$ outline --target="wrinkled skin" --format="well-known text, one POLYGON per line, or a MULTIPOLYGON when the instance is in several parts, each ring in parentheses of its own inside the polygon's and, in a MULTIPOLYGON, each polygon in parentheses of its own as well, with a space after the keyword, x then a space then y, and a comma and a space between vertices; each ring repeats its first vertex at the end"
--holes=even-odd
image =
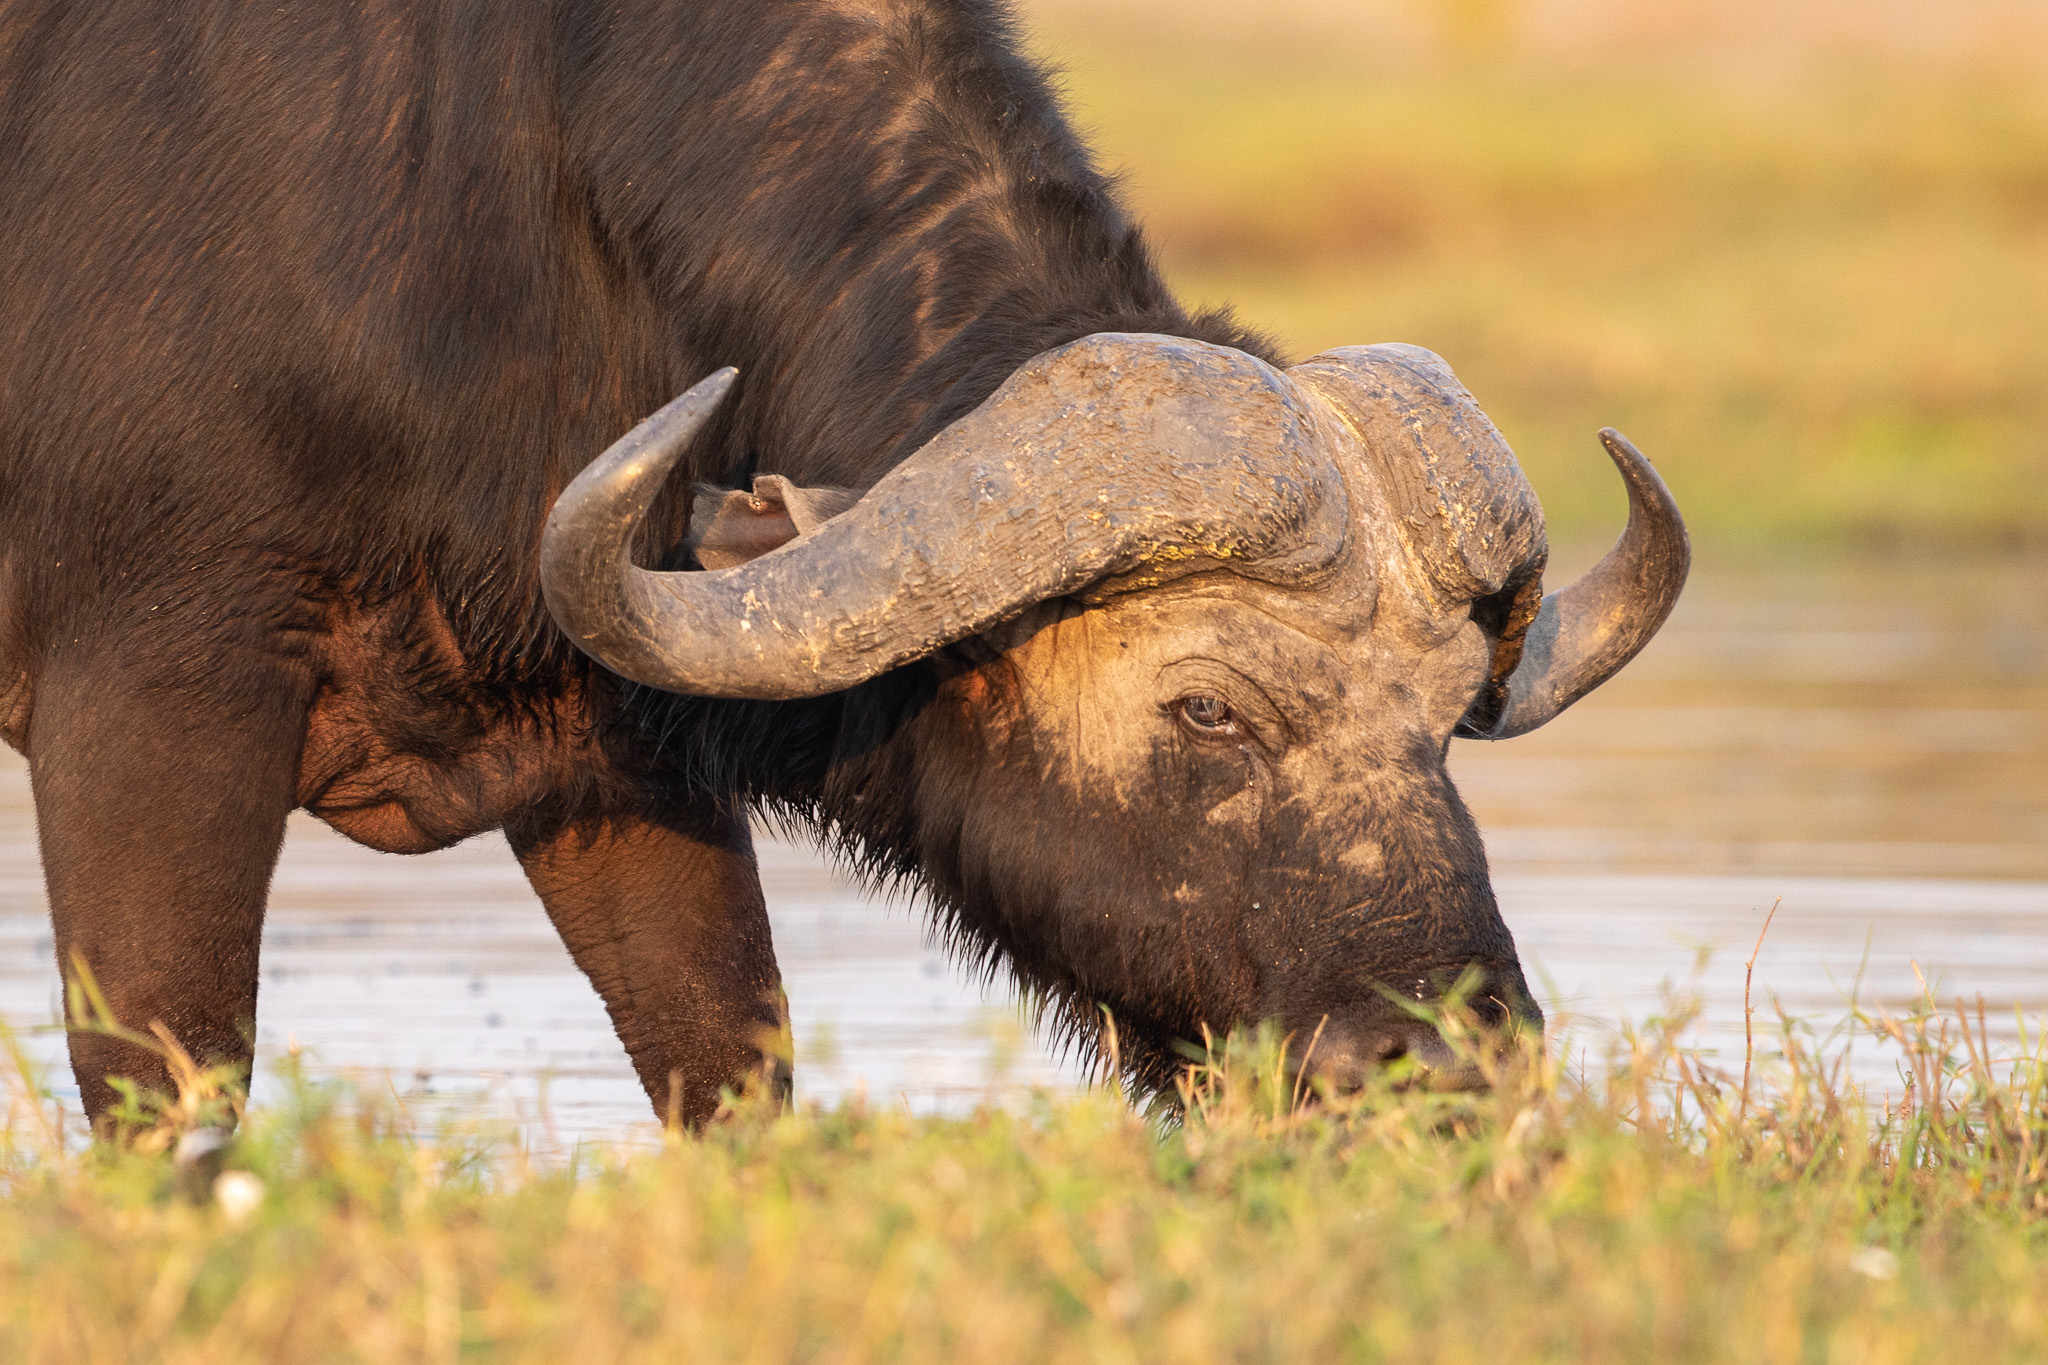
MULTIPOLYGON (((1541 521, 1504 445, 1448 374, 1399 349, 1288 368, 1276 345, 1226 314, 1183 309, 993 1, 462 0, 426 7, 16 3, 0 7, 0 84, 14 119, 0 147, 0 315, 0 737, 29 758, 58 962, 88 964, 125 1026, 164 1025, 203 1062, 250 1062, 267 883, 293 808, 385 852, 422 852, 501 828, 572 955, 602 997, 657 1114, 703 1122, 727 1085, 787 1083, 774 1055, 787 1017, 746 819, 750 801, 793 812, 869 870, 913 884, 967 956, 1013 969, 1082 1032, 1112 1010, 1136 1081, 1170 1081, 1177 1040, 1276 1015, 1341 1076, 1401 1047, 1430 1048, 1386 1002, 1476 962, 1491 999, 1518 1006, 1521 984, 1472 829, 1442 773, 1447 736, 1522 734, 1598 684, 1656 629, 1684 572, 1673 508, 1659 554, 1630 554, 1600 590, 1534 624, 1541 521), (547 525, 598 450, 725 366, 745 377, 654 483, 631 538, 642 567, 687 568, 692 484, 737 490, 768 474, 818 497, 737 520, 743 543, 656 588, 731 648, 641 632, 682 660, 734 665, 711 685, 640 676, 547 598, 547 525), (1525 628, 1531 655, 1570 667, 1514 670, 1525 628), (802 647, 760 669, 769 637, 802 647)), ((161 1060, 108 1036, 75 1035, 71 1055, 87 1114, 105 1120, 117 1075, 168 1087, 161 1060)), ((1662 489, 1637 457, 1630 496, 1662 489)))
POLYGON ((650 571, 635 561, 634 535, 677 458, 737 381, 731 370, 711 374, 593 461, 557 502, 543 542, 542 579, 552 613, 579 647, 632 680, 678 695, 670 720, 751 700, 837 734, 826 766, 748 787, 836 838, 860 863, 919 885, 968 955, 1010 968, 1084 1038, 1111 1020, 1126 1073, 1141 1089, 1167 1089, 1185 1042, 1275 1020, 1301 1063, 1346 1086, 1386 1059, 1415 1054, 1440 1072, 1457 1069, 1425 1010, 1456 984, 1484 1023, 1541 1025, 1490 888, 1482 844, 1445 771, 1453 735, 1514 735, 1541 724, 1625 664, 1664 618, 1684 577, 1684 533, 1669 495, 1642 457, 1612 432, 1605 439, 1630 491, 1630 527, 1600 566, 1546 600, 1542 510, 1501 436, 1439 357, 1408 345, 1343 348, 1282 371, 1237 349, 1167 335, 1102 333, 1034 357, 982 404, 822 521, 780 504, 804 491, 764 478, 749 497, 699 498, 718 513, 692 543, 707 572, 650 571))
POLYGON ((1342 1080, 1402 1052, 1433 1053, 1434 1034, 1386 999, 1387 990, 1430 999, 1471 964, 1487 973, 1476 1007, 1499 1023, 1511 1008, 1539 1027, 1509 934, 1495 906, 1479 835, 1444 766, 1451 733, 1486 677, 1492 645, 1463 603, 1444 605, 1376 584, 1362 554, 1333 585, 1310 598, 1216 572, 1087 607, 1068 601, 1038 606, 982 643, 995 656, 945 685, 978 769, 962 839, 986 859, 965 872, 975 889, 1017 919, 1002 935, 1031 976, 1066 977, 1074 994, 1111 1003, 1121 1032, 1152 1047, 1140 1071, 1172 1066, 1171 1040, 1270 1018, 1301 1041, 1320 1033, 1312 1062, 1342 1080))

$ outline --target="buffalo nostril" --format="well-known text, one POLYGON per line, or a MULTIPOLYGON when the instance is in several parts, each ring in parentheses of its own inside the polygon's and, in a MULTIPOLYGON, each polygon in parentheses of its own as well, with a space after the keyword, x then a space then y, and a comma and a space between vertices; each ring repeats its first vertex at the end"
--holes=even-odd
POLYGON ((1507 1025, 1511 1016, 1510 1008, 1495 995, 1487 994, 1470 999, 1466 1004, 1476 1023, 1485 1028, 1498 1029, 1507 1025))
POLYGON ((1496 966, 1486 971, 1474 990, 1459 1001, 1459 1007, 1470 1023, 1483 1030, 1498 1033, 1529 1030, 1540 1034, 1544 1025, 1543 1013, 1530 994, 1525 980, 1518 966, 1496 966))

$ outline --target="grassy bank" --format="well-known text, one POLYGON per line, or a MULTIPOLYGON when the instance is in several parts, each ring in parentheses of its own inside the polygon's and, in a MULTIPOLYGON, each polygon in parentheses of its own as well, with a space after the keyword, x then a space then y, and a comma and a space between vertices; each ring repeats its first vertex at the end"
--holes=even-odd
POLYGON ((1885 47, 1794 46, 1792 25, 1877 36, 1905 11, 1802 0, 1702 37, 1678 20, 1630 37, 1624 13, 1564 35, 1541 27, 1550 11, 1601 12, 1537 0, 1397 6, 1287 0, 1254 21, 1224 5, 1168 6, 1162 0, 1038 0, 1024 9, 1038 47, 1063 65, 1074 107, 1157 239, 1171 276, 1196 301, 1232 301, 1301 356, 1332 345, 1403 338, 1447 356, 1511 438, 1567 537, 1612 526, 1621 498, 1592 440, 1599 425, 1620 425, 1657 459, 1712 542, 2041 539, 2048 519, 2048 63, 2014 8, 1968 4, 1885 47))
POLYGON ((2025 1359, 2047 1348, 2048 1071, 2040 1059, 1993 1066, 1968 1014, 1874 1027, 1905 1047, 1911 1084, 1876 1105, 1801 1046, 1745 1084, 1653 1039, 1601 1070, 1521 1059, 1482 1097, 1387 1090, 1341 1105, 1300 1109, 1257 1047, 1189 1073, 1185 1124, 1151 1123, 1102 1094, 946 1119, 853 1109, 778 1115, 748 1104, 707 1136, 545 1165, 477 1132, 424 1133, 372 1098, 314 1086, 246 1123, 214 1196, 161 1155, 170 1127, 118 1151, 78 1151, 51 1131, 51 1105, 17 1086, 0 1175, 0 1356, 12 1361, 853 1360, 1904 1361, 2025 1359))

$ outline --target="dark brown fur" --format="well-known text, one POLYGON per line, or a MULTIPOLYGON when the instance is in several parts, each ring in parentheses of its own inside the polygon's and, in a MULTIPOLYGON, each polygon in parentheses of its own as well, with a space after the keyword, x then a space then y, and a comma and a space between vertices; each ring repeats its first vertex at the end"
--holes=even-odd
MULTIPOLYGON (((372 847, 419 852, 503 825, 573 950, 600 989, 655 1103, 700 1119, 757 1058, 750 1032, 778 1021, 775 975, 738 798, 778 799, 854 836, 843 803, 911 802, 883 756, 926 688, 923 669, 856 702, 773 708, 638 697, 590 666, 551 628, 535 583, 535 550, 545 510, 573 472, 640 417, 719 364, 741 367, 741 386, 660 511, 657 552, 680 541, 688 481, 737 486, 764 470, 807 484, 863 487, 1037 353, 1094 330, 1169 331, 1270 351, 1224 318, 1186 315, 990 0, 625 0, 368 0, 359 4, 10 0, 0 14, 0 523, 0 735, 30 757, 60 956, 89 963, 125 1022, 164 1021, 201 1055, 247 1058, 264 896, 287 812, 300 803, 372 847)), ((89 1112, 105 1112, 109 1071, 162 1083, 162 1069, 121 1044, 81 1037, 72 1048, 89 1112)), ((1030 979, 1058 990, 1059 954, 1040 945, 1030 979)), ((910 851, 885 842, 871 851, 882 871, 910 873, 910 851)))

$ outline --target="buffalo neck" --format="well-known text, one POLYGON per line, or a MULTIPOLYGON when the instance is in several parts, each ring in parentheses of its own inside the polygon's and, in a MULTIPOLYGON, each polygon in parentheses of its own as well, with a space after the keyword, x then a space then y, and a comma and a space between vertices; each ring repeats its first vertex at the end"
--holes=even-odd
MULTIPOLYGON (((653 376, 637 410, 643 413, 721 365, 737 366, 742 378, 689 459, 688 477, 734 488, 768 472, 808 485, 866 488, 949 423, 971 411, 1030 357, 1094 332, 1164 332, 1232 345, 1277 361, 1276 348, 1223 313, 1189 314, 1167 289, 1139 230, 1066 121, 1042 73, 1022 56, 1000 7, 971 0, 867 6, 714 1, 692 6, 626 3, 588 43, 568 101, 570 139, 609 261, 643 293, 661 350, 634 372, 653 376)), ((628 689, 615 732, 643 781, 659 789, 759 801, 814 827, 880 880, 912 877, 947 899, 920 871, 949 861, 920 814, 933 770, 935 664, 906 667, 851 692, 804 702, 720 701, 628 689)))
POLYGON ((1029 357, 1095 331, 1167 331, 1270 352, 1224 315, 1189 316, 1166 289, 1139 232, 1063 116, 1042 74, 1023 56, 1000 8, 972 1, 871 6, 735 3, 626 6, 581 68, 571 106, 571 144, 580 148, 593 208, 614 259, 643 282, 652 302, 669 393, 726 364, 741 369, 739 390, 694 461, 696 477, 733 486, 768 471, 808 484, 865 487, 948 423, 974 408, 1029 357), (621 88, 639 92, 629 104, 608 97, 621 88))

